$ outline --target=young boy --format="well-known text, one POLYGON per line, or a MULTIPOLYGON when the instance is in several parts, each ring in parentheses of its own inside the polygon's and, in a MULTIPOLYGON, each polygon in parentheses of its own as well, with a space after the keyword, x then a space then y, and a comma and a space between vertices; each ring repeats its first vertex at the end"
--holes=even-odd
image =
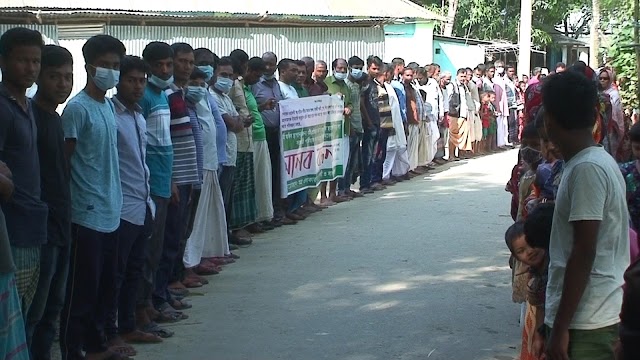
POLYGON ((484 153, 497 150, 496 136, 497 130, 496 110, 493 104, 497 95, 492 91, 487 91, 482 94, 480 113, 482 124, 483 134, 480 147, 484 153))
POLYGON ((65 300, 71 241, 71 204, 68 171, 68 164, 65 158, 64 135, 60 117, 56 111, 57 107, 66 101, 72 90, 73 78, 73 57, 67 49, 53 45, 46 45, 42 51, 41 70, 37 81, 38 89, 33 101, 33 111, 38 131, 38 149, 41 178, 42 199, 49 207, 47 226, 47 243, 40 248, 40 277, 34 300, 27 316, 27 334, 33 359, 50 359, 51 348, 56 335, 57 320, 65 300))

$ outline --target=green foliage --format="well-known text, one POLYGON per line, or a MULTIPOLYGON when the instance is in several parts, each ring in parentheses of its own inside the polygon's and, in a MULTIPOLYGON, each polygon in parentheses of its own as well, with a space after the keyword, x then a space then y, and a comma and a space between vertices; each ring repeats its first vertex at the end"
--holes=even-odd
MULTIPOLYGON (((636 55, 633 46, 633 25, 631 21, 627 21, 616 29, 611 44, 612 44, 608 51, 610 62, 616 73, 620 85, 619 90, 625 107, 635 108, 639 107, 637 91, 639 85, 638 80, 638 74, 636 68, 636 55)), ((627 20, 631 18, 628 14, 627 20)))

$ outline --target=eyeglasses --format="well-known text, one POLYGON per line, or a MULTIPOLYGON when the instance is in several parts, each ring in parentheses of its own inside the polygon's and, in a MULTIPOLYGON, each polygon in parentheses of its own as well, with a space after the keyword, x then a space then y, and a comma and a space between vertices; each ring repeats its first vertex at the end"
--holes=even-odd
POLYGON ((603 81, 607 81, 611 79, 608 77, 600 77, 599 80, 603 81))

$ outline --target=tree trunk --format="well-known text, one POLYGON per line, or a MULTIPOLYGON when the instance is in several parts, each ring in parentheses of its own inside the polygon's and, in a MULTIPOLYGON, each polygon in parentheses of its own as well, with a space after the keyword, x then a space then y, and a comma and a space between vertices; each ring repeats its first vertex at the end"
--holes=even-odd
POLYGON ((446 23, 444 27, 444 30, 443 35, 448 37, 452 36, 453 32, 454 23, 458 5, 458 0, 448 0, 448 5, 449 5, 446 19, 446 23))
POLYGON ((600 0, 592 0, 591 34, 590 54, 589 58, 590 66, 593 68, 597 68, 600 64, 599 52, 600 44, 600 0))

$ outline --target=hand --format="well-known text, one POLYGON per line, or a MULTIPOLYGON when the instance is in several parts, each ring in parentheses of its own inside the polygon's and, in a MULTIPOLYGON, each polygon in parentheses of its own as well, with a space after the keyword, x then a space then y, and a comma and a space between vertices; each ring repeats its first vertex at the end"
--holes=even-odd
POLYGON ((171 204, 176 205, 178 205, 180 201, 180 197, 177 185, 173 183, 172 182, 171 189, 171 204))
POLYGON ((276 106, 277 102, 275 98, 270 98, 260 107, 264 108, 266 110, 273 110, 276 106))
POLYGON ((245 129, 246 128, 252 125, 254 121, 252 117, 250 116, 243 116, 242 118, 245 129))
POLYGON ((569 360, 568 352, 569 342, 569 330, 559 330, 553 329, 549 338, 549 340, 545 351, 546 359, 551 360, 569 360))
POLYGON ((0 161, 0 174, 8 178, 8 179, 12 179, 12 172, 4 162, 0 161))
POLYGON ((350 116, 352 112, 350 108, 346 107, 344 109, 344 115, 346 116, 350 116))
POLYGON ((2 174, 0 174, 0 195, 3 201, 9 201, 14 190, 14 185, 11 179, 8 177, 2 174))
POLYGON ((532 354, 533 354, 535 358, 539 358, 543 356, 544 351, 545 339, 540 333, 536 331, 533 336, 533 342, 532 347, 533 345, 532 354))

